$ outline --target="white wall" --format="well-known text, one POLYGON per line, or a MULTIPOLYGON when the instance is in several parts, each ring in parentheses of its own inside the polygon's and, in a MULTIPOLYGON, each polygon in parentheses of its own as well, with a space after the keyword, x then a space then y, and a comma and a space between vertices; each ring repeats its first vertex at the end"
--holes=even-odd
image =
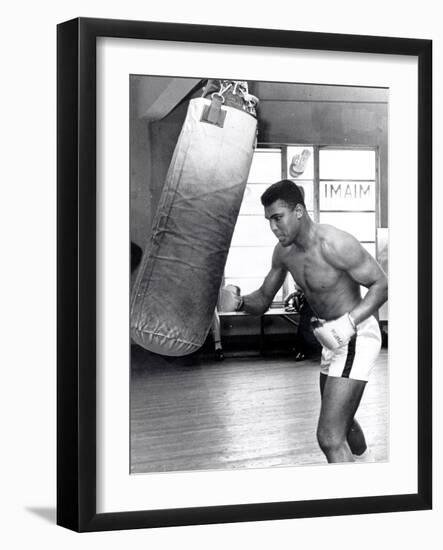
MULTIPOLYGON (((367 3, 344 0, 308 2, 278 1, 262 4, 230 0, 212 5, 205 0, 156 2, 80 0, 55 3, 43 1, 7 3, 2 12, 2 77, 1 94, 2 164, 0 212, 0 246, 2 262, 0 291, 1 331, 1 395, 0 399, 1 427, 0 541, 4 548, 42 547, 49 548, 95 548, 99 544, 108 549, 141 546, 148 548, 306 548, 418 548, 436 548, 441 541, 442 505, 441 475, 438 467, 435 472, 435 511, 428 512, 271 522, 218 526, 174 528, 146 531, 77 535, 55 526, 55 257, 55 23, 78 16, 83 16, 277 28, 312 31, 399 36, 434 39, 434 98, 443 96, 443 39, 437 1, 393 3, 377 0, 367 3)), ((441 344, 435 344, 435 464, 442 462, 441 405, 438 399, 442 389, 441 344)), ((435 107, 435 152, 443 150, 441 100, 435 107)), ((442 187, 435 184, 434 212, 436 219, 443 205, 442 187)), ((434 182, 442 182, 442 156, 435 154, 434 182)), ((435 281, 442 278, 441 249, 435 267, 435 281)), ((435 289, 435 311, 442 309, 441 289, 435 289)), ((434 224, 440 237, 443 228, 441 215, 434 224)), ((435 335, 441 334, 441 323, 435 314, 435 335)))

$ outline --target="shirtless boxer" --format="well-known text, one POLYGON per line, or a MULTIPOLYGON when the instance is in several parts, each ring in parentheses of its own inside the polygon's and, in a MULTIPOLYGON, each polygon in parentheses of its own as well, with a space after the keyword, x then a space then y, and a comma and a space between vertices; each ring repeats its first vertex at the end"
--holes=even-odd
POLYGON ((271 268, 260 288, 252 293, 242 297, 238 295, 234 287, 224 289, 224 296, 231 299, 233 309, 241 309, 252 314, 262 314, 269 308, 275 295, 289 272, 302 290, 316 317, 313 324, 316 337, 323 346, 321 363, 320 386, 322 401, 317 430, 318 443, 329 462, 349 462, 366 450, 366 443, 362 430, 354 418, 370 373, 381 347, 381 337, 378 323, 373 315, 387 299, 387 277, 379 265, 353 236, 332 226, 313 222, 307 213, 300 189, 291 180, 284 180, 274 184, 266 190, 261 199, 271 229, 279 241, 274 250, 271 268), (365 296, 361 298, 360 285, 369 289, 365 296))

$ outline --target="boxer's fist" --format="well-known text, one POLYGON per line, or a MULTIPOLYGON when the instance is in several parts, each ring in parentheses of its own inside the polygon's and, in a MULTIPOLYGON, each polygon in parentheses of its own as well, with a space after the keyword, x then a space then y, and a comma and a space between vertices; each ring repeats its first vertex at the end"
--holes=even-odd
POLYGON ((240 287, 233 285, 228 285, 220 290, 219 303, 219 311, 224 312, 229 312, 238 311, 241 307, 243 303, 243 300, 240 294, 240 287))
POLYGON ((356 327, 348 312, 336 320, 324 322, 317 319, 312 323, 314 335, 323 346, 331 350, 334 350, 347 345, 351 338, 356 332, 356 327))

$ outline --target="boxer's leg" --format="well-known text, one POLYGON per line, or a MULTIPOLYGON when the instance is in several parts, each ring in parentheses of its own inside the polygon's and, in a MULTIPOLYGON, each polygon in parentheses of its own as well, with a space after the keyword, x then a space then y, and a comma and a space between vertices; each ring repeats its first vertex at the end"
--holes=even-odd
MULTIPOLYGON (((364 453, 367 448, 365 437, 362 429, 360 425, 354 417, 353 419, 346 438, 351 451, 353 454, 359 456, 364 453)), ((326 374, 320 372, 320 389, 322 399, 325 384, 328 378, 326 374)))
POLYGON ((322 450, 325 454, 328 462, 352 462, 354 459, 347 438, 350 429, 357 409, 359 405, 366 383, 365 381, 341 377, 328 376, 324 385, 322 402, 317 431, 317 439, 322 450))

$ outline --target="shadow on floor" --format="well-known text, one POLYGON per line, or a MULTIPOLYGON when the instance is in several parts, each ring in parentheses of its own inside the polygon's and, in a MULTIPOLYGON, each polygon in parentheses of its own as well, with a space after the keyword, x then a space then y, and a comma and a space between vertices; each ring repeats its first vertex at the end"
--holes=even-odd
POLYGON ((53 524, 57 523, 56 522, 56 510, 55 508, 43 507, 27 507, 26 510, 31 513, 53 524))

